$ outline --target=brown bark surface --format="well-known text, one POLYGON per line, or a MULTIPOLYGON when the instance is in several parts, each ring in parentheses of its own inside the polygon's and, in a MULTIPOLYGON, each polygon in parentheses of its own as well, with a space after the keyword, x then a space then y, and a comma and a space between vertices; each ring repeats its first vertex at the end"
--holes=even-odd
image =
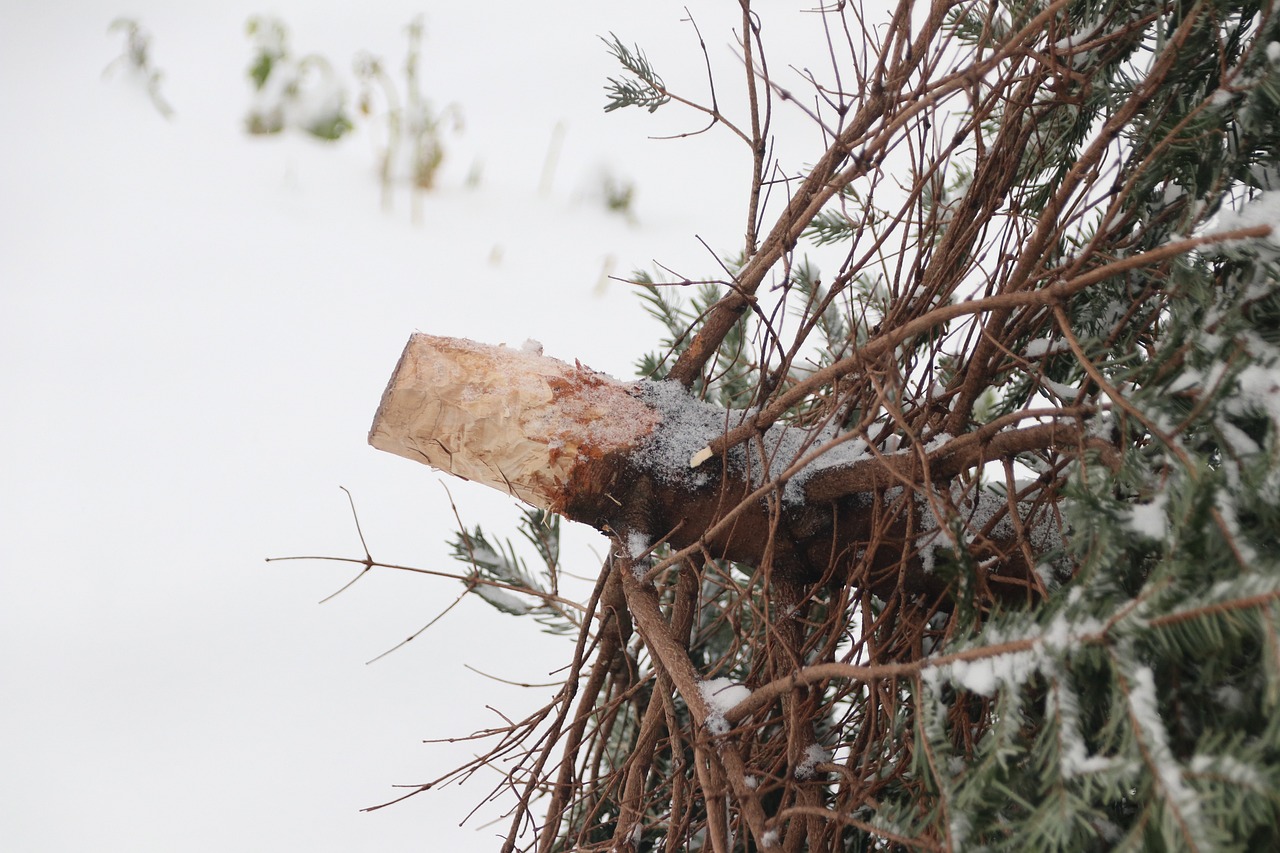
MULTIPOLYGON (((624 544, 635 533, 646 543, 663 541, 676 549, 753 566, 792 581, 854 584, 885 597, 896 591, 933 600, 945 593, 945 583, 926 569, 912 544, 927 540, 927 511, 908 494, 895 500, 872 500, 870 493, 839 494, 828 485, 836 474, 828 468, 814 484, 822 500, 783 501, 780 482, 758 474, 769 467, 748 449, 731 459, 727 450, 687 472, 655 470, 651 456, 672 454, 670 446, 690 437, 663 434, 664 422, 673 416, 645 394, 640 384, 625 384, 577 364, 571 365, 530 350, 480 344, 460 339, 413 334, 385 391, 368 438, 372 446, 481 483, 614 535, 624 544)), ((982 594, 1024 593, 1028 567, 1022 554, 992 536, 977 546, 975 557, 996 559, 1007 589, 982 594)), ((918 479, 922 463, 896 456, 882 464, 898 481, 918 479)))

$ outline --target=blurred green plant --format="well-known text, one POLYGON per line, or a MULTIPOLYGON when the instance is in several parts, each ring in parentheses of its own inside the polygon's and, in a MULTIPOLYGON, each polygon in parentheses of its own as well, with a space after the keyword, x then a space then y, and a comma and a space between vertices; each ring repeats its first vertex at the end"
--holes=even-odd
POLYGON ((114 20, 108 27, 108 32, 124 31, 126 41, 124 51, 120 56, 107 65, 103 72, 104 78, 118 68, 124 68, 141 82, 154 106, 166 118, 173 116, 173 109, 164 98, 159 90, 162 73, 152 65, 150 50, 150 34, 143 30, 136 19, 122 17, 114 20))
POLYGON ((251 134, 274 134, 292 126, 320 139, 336 140, 352 129, 353 125, 346 111, 346 94, 331 62, 320 54, 308 54, 298 58, 293 57, 288 46, 288 31, 282 20, 269 16, 254 16, 247 22, 246 31, 257 52, 247 72, 255 87, 254 97, 246 118, 246 127, 251 134))
POLYGON ((629 218, 632 216, 632 208, 635 196, 635 185, 633 181, 616 177, 612 174, 606 174, 602 180, 602 187, 605 207, 612 212, 621 214, 629 218))
POLYGON ((406 179, 415 190, 426 190, 434 187, 437 173, 445 157, 444 134, 447 130, 460 130, 462 126, 461 110, 452 103, 437 111, 422 92, 420 72, 424 31, 423 19, 419 15, 406 26, 408 42, 404 71, 403 91, 389 72, 383 59, 368 52, 358 54, 353 67, 361 86, 357 107, 363 116, 374 118, 379 114, 377 93, 381 94, 381 114, 385 127, 385 137, 378 150, 379 170, 383 188, 384 206, 389 206, 392 188, 398 182, 406 179))

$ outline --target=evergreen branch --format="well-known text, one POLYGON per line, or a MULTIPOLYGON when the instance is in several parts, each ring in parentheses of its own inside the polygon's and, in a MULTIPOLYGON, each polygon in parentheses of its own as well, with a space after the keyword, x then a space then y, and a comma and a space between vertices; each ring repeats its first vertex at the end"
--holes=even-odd
POLYGON ((1152 670, 1134 660, 1128 655, 1113 649, 1111 653, 1121 688, 1125 695, 1128 719, 1140 753, 1149 771, 1148 777, 1161 795, 1161 800, 1172 812, 1181 838, 1193 851, 1208 850, 1213 846, 1208 839, 1206 828, 1200 820, 1201 809, 1195 792, 1187 785, 1181 764, 1174 756, 1170 747, 1170 734, 1160 715, 1152 670))
MULTIPOLYGON (((1047 632, 1014 640, 969 647, 958 651, 908 662, 860 665, 837 662, 806 665, 754 688, 749 696, 724 714, 730 723, 736 725, 766 709, 770 704, 794 690, 834 680, 847 680, 864 683, 908 677, 919 678, 927 669, 942 670, 957 663, 965 663, 1043 650, 1051 635, 1047 632)), ((1164 627, 1234 611, 1265 608, 1280 600, 1280 588, 1188 609, 1145 620, 1148 627, 1164 627)), ((1082 633, 1070 638, 1081 645, 1110 646, 1121 620, 1113 618, 1099 630, 1082 633)))
POLYGON ((1200 606, 1190 607, 1147 619, 1147 624, 1153 627, 1163 627, 1176 625, 1210 616, 1239 611, 1266 607, 1280 600, 1280 588, 1249 596, 1200 606))
POLYGON ((627 48, 616 35, 611 34, 611 40, 602 38, 609 52, 634 78, 608 78, 606 89, 608 96, 605 112, 631 106, 642 107, 652 113, 671 99, 662 80, 638 46, 627 48))
POLYGON ((548 514, 539 508, 525 511, 520 523, 520 534, 533 545, 544 562, 546 576, 550 582, 550 589, 531 574, 510 540, 499 543, 491 543, 479 525, 469 532, 461 528, 451 543, 452 557, 471 566, 473 571, 464 578, 469 591, 477 595, 497 610, 513 615, 530 615, 551 634, 566 634, 578 629, 578 616, 559 605, 559 596, 555 594, 555 575, 559 544, 559 521, 547 522, 548 514), (535 605, 526 601, 520 596, 527 596, 541 602, 535 605))
POLYGON ((802 236, 819 246, 846 242, 854 233, 856 229, 855 225, 846 215, 838 211, 822 211, 810 221, 802 236))

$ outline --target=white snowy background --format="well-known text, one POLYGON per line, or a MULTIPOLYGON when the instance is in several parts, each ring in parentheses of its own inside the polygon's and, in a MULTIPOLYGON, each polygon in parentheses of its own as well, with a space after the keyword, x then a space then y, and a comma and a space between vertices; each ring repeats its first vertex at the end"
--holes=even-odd
MULTIPOLYGON (((370 814, 359 811, 442 774, 477 747, 421 743, 500 723, 489 705, 515 718, 546 701, 555 688, 512 688, 466 668, 521 682, 553 682, 572 646, 471 597, 406 648, 366 666, 453 601, 461 583, 378 570, 324 606, 316 604, 355 573, 334 562, 264 562, 269 555, 361 555, 341 485, 352 490, 375 559, 456 572, 445 545, 455 523, 442 475, 365 445, 372 412, 404 342, 414 330, 516 344, 535 337, 550 354, 626 378, 662 331, 627 286, 606 279, 659 261, 693 277, 717 272, 698 236, 725 256, 741 248, 748 150, 723 129, 680 142, 646 138, 698 129, 705 122, 680 108, 604 114, 604 79, 620 72, 598 38, 611 32, 642 45, 670 83, 698 98, 706 94, 703 61, 682 3, 564 2, 196 2, 47 0, 5 3, 0 28, 0 441, 0 848, 13 851, 494 850, 507 825, 496 805, 457 826, 498 777, 492 774, 370 814), (415 224, 406 189, 383 211, 367 124, 333 145, 294 132, 264 139, 244 133, 252 53, 244 22, 266 12, 285 21, 294 53, 320 53, 336 63, 353 95, 351 57, 367 48, 400 69, 408 20, 425 15, 424 89, 437 106, 456 102, 466 121, 415 224), (123 35, 106 31, 117 16, 135 17, 147 31, 173 119, 162 118, 134 79, 102 72, 123 50, 123 35), (598 197, 603 173, 637 186, 632 220, 607 212, 598 197), (563 126, 563 149, 549 187, 541 180, 557 123, 563 126)), ((741 68, 731 50, 737 3, 692 1, 728 109, 739 106, 741 68)), ((447 484, 464 522, 514 534, 515 504, 504 496, 455 480, 447 484)), ((592 575, 605 542, 591 531, 570 531, 564 568, 592 575)), ((795 6, 772 35, 813 39, 795 6)))

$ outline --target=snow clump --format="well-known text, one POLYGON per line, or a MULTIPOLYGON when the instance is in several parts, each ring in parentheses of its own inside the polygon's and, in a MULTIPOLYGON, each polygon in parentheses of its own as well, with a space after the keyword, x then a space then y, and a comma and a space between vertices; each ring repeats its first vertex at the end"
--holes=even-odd
MULTIPOLYGON (((680 383, 668 381, 642 381, 636 386, 641 399, 661 413, 662 421, 633 455, 634 461, 666 483, 698 489, 711 481, 713 467, 700 464, 709 460, 708 444, 757 415, 757 409, 727 409, 693 398, 680 383)), ((838 438, 849 439, 830 448, 788 479, 783 491, 784 502, 794 507, 804 501, 804 481, 819 471, 835 466, 851 464, 869 455, 865 441, 840 434, 832 427, 810 429, 779 423, 769 428, 758 443, 752 441, 750 453, 741 445, 730 448, 725 455, 727 471, 735 476, 746 477, 755 488, 778 479, 802 457, 838 438)))
POLYGON ((727 712, 751 696, 751 690, 745 686, 738 684, 727 678, 722 677, 699 682, 699 692, 709 711, 706 723, 708 729, 714 735, 722 735, 727 733, 730 727, 726 717, 727 712))
POLYGON ((817 764, 829 762, 831 754, 819 744, 815 743, 809 745, 806 749, 803 760, 797 766, 794 772, 795 778, 800 781, 812 780, 817 774, 817 764))

